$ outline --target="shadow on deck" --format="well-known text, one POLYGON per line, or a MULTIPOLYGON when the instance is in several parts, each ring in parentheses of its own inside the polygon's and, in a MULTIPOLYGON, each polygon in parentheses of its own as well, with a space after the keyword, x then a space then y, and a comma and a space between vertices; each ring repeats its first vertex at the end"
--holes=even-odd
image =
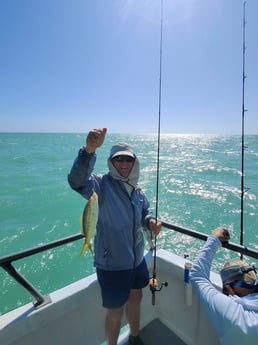
MULTIPOLYGON (((174 333, 158 319, 155 319, 152 321, 141 330, 140 335, 144 345, 171 345, 169 344, 178 345, 186 345, 186 343, 184 342, 174 333)), ((127 345, 127 339, 126 339, 119 345, 127 345)))

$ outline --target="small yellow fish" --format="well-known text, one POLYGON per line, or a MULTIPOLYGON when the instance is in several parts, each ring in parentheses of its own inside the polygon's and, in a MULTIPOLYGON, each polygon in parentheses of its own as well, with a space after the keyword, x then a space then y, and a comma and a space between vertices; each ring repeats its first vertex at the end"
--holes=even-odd
POLYGON ((81 250, 80 255, 81 256, 83 255, 84 251, 88 248, 89 248, 93 256, 93 252, 92 247, 90 242, 93 237, 95 236, 96 230, 96 226, 98 219, 98 214, 99 210, 98 203, 98 197, 97 193, 96 193, 93 188, 93 192, 84 209, 81 219, 81 232, 85 237, 85 241, 81 250))

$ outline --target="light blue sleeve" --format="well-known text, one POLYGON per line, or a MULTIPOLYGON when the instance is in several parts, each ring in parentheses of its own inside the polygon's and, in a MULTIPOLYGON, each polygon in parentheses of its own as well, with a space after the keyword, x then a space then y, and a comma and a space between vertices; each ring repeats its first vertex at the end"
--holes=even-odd
POLYGON ((100 175, 93 174, 93 170, 95 165, 96 159, 96 154, 89 154, 83 148, 80 149, 71 169, 68 175, 68 181, 72 189, 73 189, 87 199, 89 199, 92 193, 93 187, 97 193, 99 193, 100 186, 99 186, 101 179, 100 175))
POLYGON ((219 338, 225 337, 225 333, 229 332, 233 324, 238 321, 235 319, 239 316, 241 306, 235 302, 232 298, 223 294, 214 287, 210 280, 210 270, 212 261, 216 252, 221 245, 220 239, 212 236, 209 236, 204 246, 198 255, 191 270, 190 276, 193 288, 205 310, 219 338))

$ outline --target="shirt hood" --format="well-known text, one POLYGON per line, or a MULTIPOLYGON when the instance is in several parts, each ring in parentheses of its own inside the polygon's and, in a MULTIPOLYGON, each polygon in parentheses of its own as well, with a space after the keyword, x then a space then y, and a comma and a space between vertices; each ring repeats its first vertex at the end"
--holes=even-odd
POLYGON ((139 161, 137 157, 135 157, 134 163, 132 168, 128 176, 126 177, 124 177, 118 173, 118 172, 113 165, 111 161, 111 159, 109 156, 108 161, 108 165, 109 171, 111 175, 114 179, 118 180, 134 188, 136 187, 139 179, 139 161))

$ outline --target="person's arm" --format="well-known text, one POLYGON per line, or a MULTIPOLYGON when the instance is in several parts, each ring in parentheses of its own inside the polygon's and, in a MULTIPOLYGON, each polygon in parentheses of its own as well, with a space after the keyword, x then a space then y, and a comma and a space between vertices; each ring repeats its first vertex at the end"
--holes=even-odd
POLYGON ((143 217, 143 219, 142 224, 145 232, 151 232, 155 235, 158 235, 160 231, 163 223, 155 218, 150 210, 150 205, 146 195, 142 194, 144 198, 143 217))
MULTIPOLYGON (((212 261, 219 247, 221 247, 222 243, 229 240, 229 235, 228 230, 222 227, 218 227, 212 231, 211 236, 209 236, 205 244, 198 255, 194 263, 191 271, 191 275, 192 283, 197 284, 202 284, 211 283, 209 278, 212 261)), ((200 288, 199 285, 196 287, 200 288)))
POLYGON ((89 132, 86 139, 86 146, 82 147, 79 151, 78 155, 74 162, 72 167, 68 175, 68 181, 72 189, 85 196, 86 198, 90 196, 92 192, 90 183, 87 189, 87 182, 90 178, 96 161, 96 155, 95 150, 103 144, 107 130, 105 127, 101 129, 94 129, 89 132))
POLYGON ((85 149, 85 147, 83 147, 79 150, 78 154, 68 175, 68 181, 72 189, 73 189, 79 193, 82 194, 82 192, 85 187, 86 183, 89 179, 93 171, 96 160, 96 154, 94 153, 88 153, 85 149))
POLYGON ((218 228, 213 231, 211 236, 209 236, 205 244, 198 255, 193 264, 193 266, 190 272, 190 277, 193 288, 196 294, 204 308, 209 318, 219 337, 220 337, 228 331, 236 318, 238 305, 233 300, 216 289, 210 280, 210 272, 212 261, 217 251, 221 246, 221 239, 224 241, 229 239, 228 232, 224 237, 222 228, 218 228))

